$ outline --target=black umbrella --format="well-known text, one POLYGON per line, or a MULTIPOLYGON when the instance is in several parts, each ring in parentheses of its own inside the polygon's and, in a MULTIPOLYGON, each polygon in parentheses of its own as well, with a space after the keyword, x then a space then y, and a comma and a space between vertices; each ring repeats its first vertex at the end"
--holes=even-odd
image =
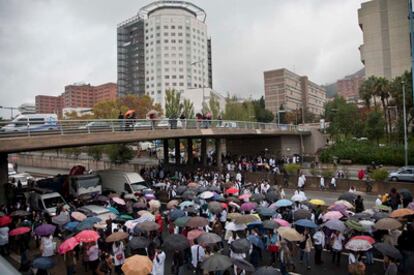
POLYGON ((197 188, 196 191, 198 194, 203 192, 208 191, 208 188, 203 186, 201 186, 197 188))
POLYGON ((178 186, 176 190, 176 193, 180 195, 184 193, 188 188, 185 186, 178 186))
POLYGON ((180 217, 182 217, 186 215, 185 212, 179 209, 174 209, 176 210, 171 210, 169 214, 170 215, 170 219, 174 221, 175 220, 180 217))
POLYGON ((240 199, 236 198, 238 197, 231 196, 226 199, 230 202, 231 201, 237 204, 241 203, 240 202, 240 199))
POLYGON ((215 186, 210 186, 209 185, 208 190, 214 192, 221 193, 221 191, 219 187, 215 186))
POLYGON ((362 213, 357 213, 354 215, 350 217, 350 219, 357 220, 366 220, 371 218, 373 216, 369 213, 365 212, 360 212, 362 213))
POLYGON ((411 201, 413 200, 413 196, 411 192, 407 189, 401 189, 397 192, 399 192, 403 199, 407 200, 411 200, 411 201))
POLYGON ((273 191, 268 191, 265 196, 266 196, 266 200, 268 200, 268 201, 273 203, 274 202, 280 199, 280 195, 277 192, 273 191))
POLYGON ((189 241, 183 235, 179 234, 174 234, 166 237, 164 242, 164 246, 166 250, 178 250, 180 251, 185 249, 189 247, 189 241))
POLYGON ((217 271, 223 271, 229 268, 233 264, 231 260, 228 256, 220 254, 214 254, 205 260, 204 260, 202 264, 202 268, 203 270, 208 272, 217 271))
POLYGON ((238 253, 248 253, 250 249, 251 243, 246 239, 238 239, 234 241, 230 244, 230 246, 233 252, 238 253))
POLYGON ((222 238, 218 235, 214 233, 203 233, 198 237, 198 241, 201 245, 202 243, 207 244, 211 244, 218 243, 222 241, 222 238))
POLYGON ((52 258, 54 257, 39 257, 35 259, 34 259, 32 263, 32 265, 34 268, 41 269, 45 270, 53 268, 55 265, 56 264, 54 259, 52 258))
POLYGON ((277 269, 270 266, 265 266, 255 270, 257 271, 252 274, 254 275, 274 275, 281 274, 277 269))
POLYGON ((140 236, 138 237, 133 237, 128 243, 129 248, 133 250, 142 248, 146 248, 150 243, 150 242, 147 238, 140 236))
POLYGON ((262 194, 256 194, 256 193, 252 195, 249 200, 253 202, 261 203, 259 202, 263 201, 264 197, 262 194))
POLYGON ((310 219, 312 215, 310 211, 305 209, 298 209, 297 211, 293 212, 293 217, 294 221, 296 221, 302 219, 310 219))
POLYGON ((232 257, 232 263, 237 267, 242 270, 244 270, 248 272, 253 272, 255 271, 255 267, 249 262, 243 259, 233 259, 232 257))
POLYGON ((375 220, 378 220, 389 217, 389 214, 384 212, 375 212, 373 216, 371 217, 375 220))
POLYGON ((188 190, 184 192, 181 196, 184 200, 191 200, 195 198, 196 194, 194 191, 188 190))
POLYGON ((350 192, 346 192, 344 193, 343 194, 339 196, 338 200, 345 200, 351 203, 352 205, 357 197, 358 196, 354 193, 350 192))
POLYGON ((377 243, 373 245, 375 246, 374 247, 384 255, 390 257, 394 259, 399 259, 401 258, 401 254, 398 249, 397 250, 394 246, 384 243, 377 243))

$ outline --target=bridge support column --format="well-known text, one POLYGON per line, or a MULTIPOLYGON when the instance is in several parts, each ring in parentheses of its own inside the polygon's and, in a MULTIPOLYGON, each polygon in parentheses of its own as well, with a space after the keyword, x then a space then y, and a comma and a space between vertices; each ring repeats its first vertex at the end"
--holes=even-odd
POLYGON ((216 164, 218 168, 221 168, 222 166, 222 150, 221 142, 222 142, 221 138, 217 138, 215 139, 216 157, 216 164))
POLYGON ((164 163, 166 166, 169 162, 169 152, 168 139, 164 139, 163 142, 163 149, 164 159, 164 163))
POLYGON ((0 156, 0 204, 6 203, 6 191, 5 193, 6 188, 5 188, 7 183, 8 185, 8 157, 7 153, 1 153, 0 156))
POLYGON ((180 164, 181 160, 180 147, 180 139, 176 138, 175 141, 175 163, 176 165, 180 164))
POLYGON ((203 166, 207 166, 207 139, 205 138, 201 138, 201 159, 203 166))
POLYGON ((189 165, 193 165, 193 142, 191 138, 188 138, 187 141, 187 164, 189 165))

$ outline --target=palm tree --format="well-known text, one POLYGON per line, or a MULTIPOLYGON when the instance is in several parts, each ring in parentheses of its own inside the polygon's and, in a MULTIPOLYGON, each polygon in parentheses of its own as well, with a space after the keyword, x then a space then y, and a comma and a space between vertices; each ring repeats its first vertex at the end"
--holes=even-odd
POLYGON ((390 133, 391 129, 391 122, 389 118, 388 105, 388 99, 390 96, 390 82, 386 79, 383 77, 375 77, 374 80, 374 89, 373 93, 375 97, 376 96, 380 98, 382 105, 384 117, 386 132, 388 134, 390 133))
POLYGON ((184 99, 183 104, 183 115, 188 119, 193 119, 194 117, 194 106, 192 102, 188 99, 184 99))
MULTIPOLYGON (((359 91, 360 97, 361 98, 364 100, 367 107, 370 108, 370 104, 372 99, 374 95, 373 93, 374 91, 375 78, 376 77, 372 76, 365 80, 364 81, 360 87, 359 91)), ((374 99, 374 107, 376 108, 377 106, 375 96, 374 99)))

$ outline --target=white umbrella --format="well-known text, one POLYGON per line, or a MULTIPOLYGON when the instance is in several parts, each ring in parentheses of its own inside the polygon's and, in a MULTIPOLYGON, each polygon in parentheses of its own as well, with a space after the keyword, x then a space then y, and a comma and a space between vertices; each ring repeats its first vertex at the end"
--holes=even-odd
POLYGON ((225 225, 225 229, 231 231, 240 231, 245 229, 248 227, 244 224, 237 224, 233 222, 229 222, 229 223, 225 225))
POLYGON ((209 199, 213 197, 214 197, 215 194, 213 192, 209 191, 204 191, 206 192, 201 193, 199 197, 203 199, 209 199))
POLYGON ((367 240, 357 239, 353 239, 347 242, 345 246, 346 249, 354 251, 366 251, 372 248, 372 246, 367 240))

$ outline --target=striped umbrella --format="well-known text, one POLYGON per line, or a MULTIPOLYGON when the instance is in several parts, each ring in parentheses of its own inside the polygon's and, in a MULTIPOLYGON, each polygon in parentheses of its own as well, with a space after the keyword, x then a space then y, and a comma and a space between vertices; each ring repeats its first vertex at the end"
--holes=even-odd
POLYGON ((362 232, 363 230, 364 232, 364 228, 358 221, 354 220, 347 220, 345 223, 346 226, 351 229, 362 232))
POLYGON ((366 251, 372 248, 372 247, 371 243, 366 240, 358 239, 352 239, 346 243, 345 248, 349 250, 356 251, 366 251))

